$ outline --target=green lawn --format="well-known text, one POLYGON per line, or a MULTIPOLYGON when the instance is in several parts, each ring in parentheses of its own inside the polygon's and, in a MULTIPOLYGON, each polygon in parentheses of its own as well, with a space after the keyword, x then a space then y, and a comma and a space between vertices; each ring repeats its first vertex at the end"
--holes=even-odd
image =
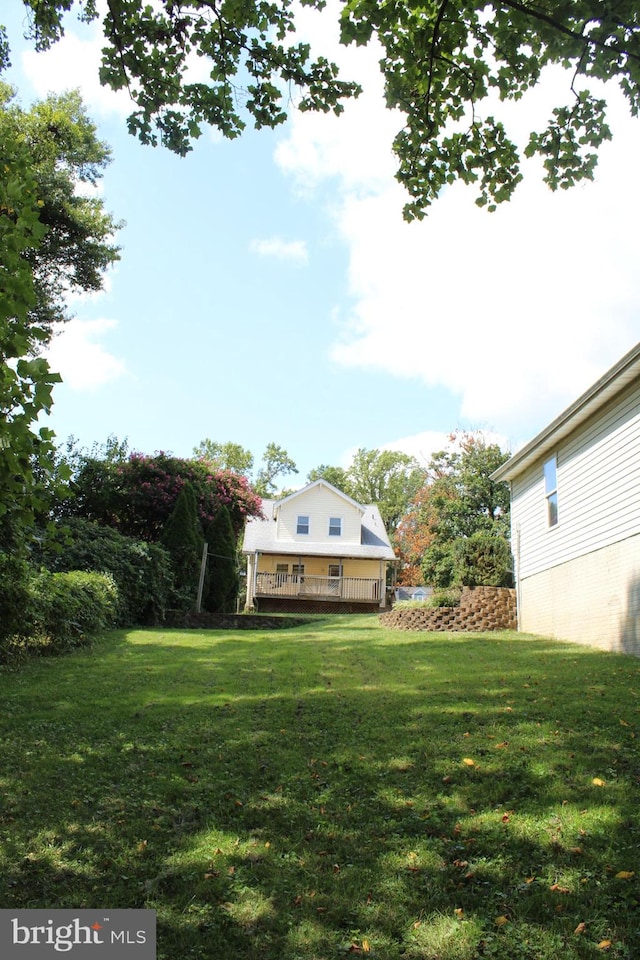
POLYGON ((0 671, 0 907, 149 907, 158 911, 158 960, 327 960, 355 954, 394 960, 526 960, 640 957, 639 889, 640 660, 516 634, 483 635, 394 633, 381 627, 376 617, 332 617, 278 632, 135 631, 110 635, 89 650, 0 671))

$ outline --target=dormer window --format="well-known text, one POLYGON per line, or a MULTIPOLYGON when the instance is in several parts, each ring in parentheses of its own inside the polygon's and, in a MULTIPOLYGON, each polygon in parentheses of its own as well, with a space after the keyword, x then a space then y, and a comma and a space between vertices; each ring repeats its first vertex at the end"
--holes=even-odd
POLYGON ((329 517, 329 536, 341 536, 341 518, 337 517, 329 517))
POLYGON ((309 515, 298 515, 297 520, 297 527, 296 531, 298 535, 309 535, 309 515))

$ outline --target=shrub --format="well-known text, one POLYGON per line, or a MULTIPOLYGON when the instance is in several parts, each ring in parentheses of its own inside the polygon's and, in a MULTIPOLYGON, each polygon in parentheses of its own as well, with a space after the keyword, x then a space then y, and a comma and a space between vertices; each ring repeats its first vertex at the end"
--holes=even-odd
POLYGON ((35 557, 47 569, 59 572, 78 570, 109 573, 118 587, 118 602, 117 625, 124 626, 155 625, 163 621, 173 583, 173 576, 169 554, 161 546, 131 539, 110 528, 79 518, 70 518, 45 537, 35 557))
POLYGON ((48 651, 57 652, 83 645, 99 632, 115 624, 118 604, 117 588, 112 577, 106 574, 77 571, 65 573, 54 573, 44 570, 31 578, 31 597, 25 619, 30 639, 45 645, 48 651))
POLYGON ((461 588, 451 587, 436 590, 426 601, 426 606, 431 608, 454 607, 459 606, 462 592, 461 588))
POLYGON ((458 540, 455 545, 455 582, 465 586, 490 586, 503 587, 512 586, 513 580, 511 555, 508 542, 501 536, 497 536, 483 531, 478 531, 467 538, 458 540))
POLYGON ((468 537, 462 537, 447 543, 433 545, 425 552, 422 562, 422 571, 425 582, 437 588, 447 588, 451 586, 487 586, 508 587, 513 585, 512 563, 509 543, 504 537, 498 534, 485 531, 477 531, 468 537))
POLYGON ((29 567, 23 559, 0 551, 0 651, 5 644, 22 631, 25 611, 30 596, 29 583, 29 567))
POLYGON ((171 597, 172 606, 177 609, 186 610, 194 608, 196 600, 203 545, 203 539, 198 518, 195 494, 190 483, 185 483, 177 498, 175 507, 168 519, 162 532, 161 542, 170 555, 174 576, 174 587, 171 597))
POLYGON ((207 530, 207 540, 210 559, 207 572, 207 588, 205 593, 203 606, 208 612, 227 613, 235 611, 239 587, 239 578, 237 568, 236 543, 229 513, 226 507, 222 505, 207 530))

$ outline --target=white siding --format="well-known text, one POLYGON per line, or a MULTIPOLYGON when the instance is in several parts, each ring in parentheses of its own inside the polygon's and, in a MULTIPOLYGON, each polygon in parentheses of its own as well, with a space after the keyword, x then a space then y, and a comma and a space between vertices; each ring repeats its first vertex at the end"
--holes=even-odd
POLYGON ((584 424, 557 448, 558 525, 548 528, 542 465, 547 455, 512 483, 512 534, 518 579, 522 583, 529 577, 628 538, 640 532, 640 384, 636 384, 584 424))
POLYGON ((277 541, 299 543, 303 552, 305 543, 325 543, 329 546, 348 543, 361 544, 361 525, 362 513, 356 506, 324 486, 319 485, 291 498, 281 505, 278 511, 277 528, 277 541), (297 518, 301 515, 309 516, 309 535, 297 534, 297 518), (329 536, 329 519, 338 516, 341 520, 341 536, 329 536))
POLYGON ((640 654, 640 534, 525 578, 519 586, 519 628, 524 631, 599 647, 614 652, 640 654))

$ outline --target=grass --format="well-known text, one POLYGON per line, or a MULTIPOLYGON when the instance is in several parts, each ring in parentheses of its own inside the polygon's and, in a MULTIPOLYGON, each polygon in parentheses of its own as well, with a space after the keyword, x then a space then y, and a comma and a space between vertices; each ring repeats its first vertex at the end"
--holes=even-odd
POLYGON ((393 633, 368 616, 327 618, 281 632, 145 631, 112 634, 91 649, 0 672, 0 905, 9 907, 148 907, 158 911, 158 960, 328 960, 356 954, 392 960, 578 960, 640 957, 638 879, 640 875, 638 659, 521 635, 393 633))

